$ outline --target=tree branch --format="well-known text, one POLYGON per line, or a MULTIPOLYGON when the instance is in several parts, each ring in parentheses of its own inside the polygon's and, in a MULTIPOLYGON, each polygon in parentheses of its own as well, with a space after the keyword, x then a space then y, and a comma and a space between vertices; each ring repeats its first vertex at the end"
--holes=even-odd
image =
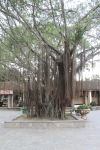
POLYGON ((34 5, 33 8, 33 19, 35 28, 37 31, 42 40, 45 44, 47 44, 50 49, 54 50, 55 53, 59 55, 61 55, 63 54, 59 51, 57 51, 59 50, 55 48, 47 42, 45 38, 42 36, 40 32, 37 28, 35 17, 34 12, 34 5))
POLYGON ((65 37, 59 29, 56 23, 55 19, 54 12, 51 0, 49 0, 50 2, 50 4, 52 12, 53 19, 55 26, 58 31, 59 34, 65 38, 65 37))
POLYGON ((89 16, 91 12, 96 10, 96 9, 100 7, 100 4, 99 4, 93 8, 84 16, 78 20, 79 21, 75 23, 77 24, 80 23, 80 22, 89 16))
POLYGON ((100 52, 98 52, 94 54, 91 54, 87 56, 87 58, 84 61, 82 61, 82 63, 79 64, 77 67, 77 69, 76 69, 76 73, 78 73, 79 71, 81 71, 82 67, 84 67, 85 63, 87 62, 95 56, 99 54, 100 54, 100 52), (81 67, 81 66, 83 66, 81 67))

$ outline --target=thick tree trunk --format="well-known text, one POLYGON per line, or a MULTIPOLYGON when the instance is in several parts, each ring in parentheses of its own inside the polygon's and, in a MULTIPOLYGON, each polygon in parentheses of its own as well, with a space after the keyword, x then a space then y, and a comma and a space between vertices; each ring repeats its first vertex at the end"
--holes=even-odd
MULTIPOLYGON (((75 73, 74 66, 74 59, 73 59, 72 63, 68 53, 64 53, 66 54, 60 57, 62 58, 58 60, 60 61, 54 62, 52 62, 53 68, 52 72, 50 72, 50 57, 48 51, 46 51, 48 50, 44 51, 44 56, 42 56, 42 62, 39 60, 41 59, 39 56, 38 62, 37 79, 36 83, 36 87, 34 87, 35 98, 35 116, 40 117, 58 118, 63 119, 65 118, 65 109, 67 106, 71 106, 71 101, 73 100, 74 92, 74 71, 75 73), (43 58, 45 61, 45 63, 43 63, 43 58), (52 83, 49 82, 51 81, 52 83)), ((31 104, 31 109, 32 107, 32 102, 31 104)), ((30 114, 29 110, 28 108, 28 111, 30 114)), ((32 117, 32 114, 31 115, 32 117)))
MULTIPOLYGON (((69 93, 67 97, 65 86, 65 70, 63 62, 59 62, 58 65, 59 76, 58 87, 57 84, 54 79, 53 83, 54 82, 55 82, 54 85, 55 89, 52 90, 52 92, 49 92, 49 87, 50 87, 47 83, 46 86, 42 87, 42 94, 41 98, 42 96, 42 101, 40 101, 40 84, 38 84, 37 89, 35 91, 36 95, 35 93, 35 113, 36 111, 35 115, 38 117, 42 117, 57 118, 64 119, 65 117, 65 109, 67 106, 71 106, 71 101, 73 97, 72 94, 73 96, 72 91, 73 93, 72 84, 73 86, 72 81, 72 76, 70 71, 70 79, 68 79, 72 82, 69 85, 68 89, 69 93), (52 93, 53 91, 53 95, 50 95, 50 93, 52 93), (43 100, 44 99, 46 100, 43 100)), ((57 76, 55 72, 55 77, 54 77, 56 80, 57 76)), ((28 110, 28 115, 30 112, 28 108, 28 110)), ((48 77, 45 78, 47 78, 46 80, 48 81, 48 77)), ((32 106, 32 103, 31 104, 32 106)), ((31 115, 32 117, 32 114, 31 115)))

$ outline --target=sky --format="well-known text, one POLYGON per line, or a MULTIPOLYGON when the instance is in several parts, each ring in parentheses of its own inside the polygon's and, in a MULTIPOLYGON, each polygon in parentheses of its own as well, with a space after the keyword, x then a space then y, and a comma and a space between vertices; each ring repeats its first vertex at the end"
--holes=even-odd
MULTIPOLYGON (((90 65, 89 68, 91 70, 87 71, 89 70, 85 70, 83 73, 83 79, 87 78, 91 78, 90 79, 94 76, 92 75, 99 75, 100 77, 100 68, 99 70, 100 66, 100 61, 97 61, 94 68, 92 70, 92 67, 90 65)), ((98 56, 97 55, 97 57, 98 57, 98 56)))

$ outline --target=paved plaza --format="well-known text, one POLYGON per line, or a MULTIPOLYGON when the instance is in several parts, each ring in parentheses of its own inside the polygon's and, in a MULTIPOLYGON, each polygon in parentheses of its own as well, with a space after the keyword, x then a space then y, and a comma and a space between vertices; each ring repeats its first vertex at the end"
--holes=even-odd
POLYGON ((86 122, 86 127, 80 128, 64 128, 58 129, 60 128, 54 129, 33 129, 19 128, 21 129, 13 128, 14 129, 8 128, 4 128, 4 121, 7 121, 16 117, 21 114, 21 111, 8 111, 0 110, 0 150, 100 150, 100 111, 92 111, 87 115, 88 119, 89 122, 86 122))

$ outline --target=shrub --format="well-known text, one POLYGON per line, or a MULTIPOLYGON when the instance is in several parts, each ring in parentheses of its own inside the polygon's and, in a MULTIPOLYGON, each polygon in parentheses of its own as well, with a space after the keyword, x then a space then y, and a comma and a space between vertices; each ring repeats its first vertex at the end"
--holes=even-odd
POLYGON ((97 104, 97 102, 93 101, 89 104, 92 106, 96 106, 97 104))
POLYGON ((89 106, 84 104, 82 105, 81 105, 76 109, 89 109, 89 106))

